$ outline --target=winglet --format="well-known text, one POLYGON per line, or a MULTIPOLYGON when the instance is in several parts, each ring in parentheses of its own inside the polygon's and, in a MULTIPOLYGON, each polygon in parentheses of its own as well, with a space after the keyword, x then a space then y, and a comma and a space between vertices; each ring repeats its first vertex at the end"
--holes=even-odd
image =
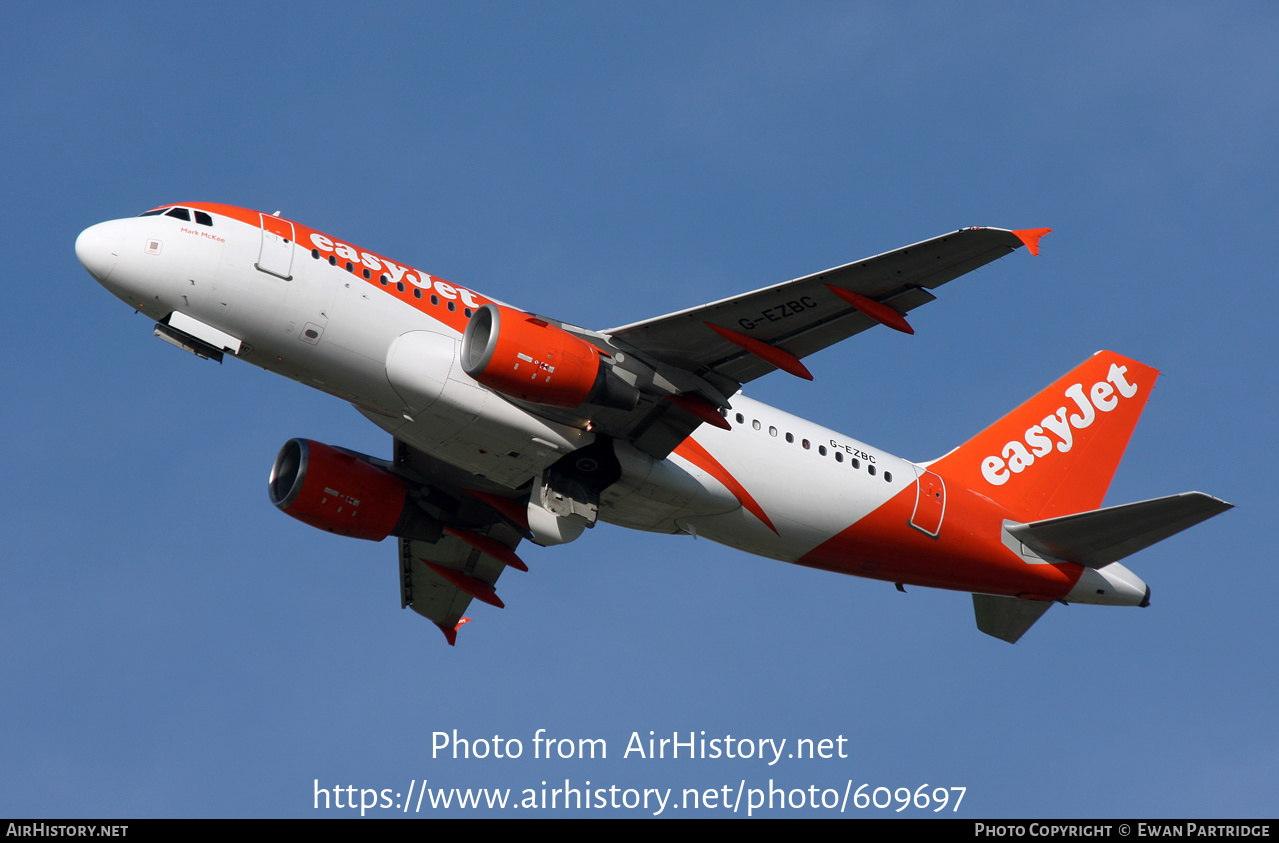
POLYGON ((1051 228, 1041 228, 1039 229, 1032 229, 1014 230, 1012 233, 1027 247, 1029 252, 1033 255, 1038 256, 1039 252, 1039 241, 1041 237, 1051 232, 1051 228))
POLYGON ((511 548, 492 538, 473 531, 449 526, 444 526, 444 532, 462 541, 483 553, 496 559, 506 565, 528 573, 527 566, 515 553, 511 548))
POLYGON ((450 646, 455 646, 457 633, 461 626, 469 622, 470 618, 462 617, 455 626, 450 627, 445 624, 436 622, 436 625, 444 634, 450 646))
POLYGON ((718 326, 708 322, 703 323, 725 339, 753 354, 768 363, 791 374, 806 380, 813 381, 813 376, 799 359, 785 350, 729 329, 718 326))
POLYGON ((914 329, 909 325, 904 316, 890 306, 845 289, 826 284, 825 286, 841 299, 852 306, 865 315, 886 326, 907 334, 914 334, 914 329))

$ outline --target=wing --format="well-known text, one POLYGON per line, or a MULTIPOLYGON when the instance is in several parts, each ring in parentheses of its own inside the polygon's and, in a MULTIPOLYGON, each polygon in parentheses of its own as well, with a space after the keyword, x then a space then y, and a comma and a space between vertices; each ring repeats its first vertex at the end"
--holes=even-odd
POLYGON ((518 508, 504 505, 503 500, 484 490, 471 490, 457 483, 456 471, 445 468, 442 463, 396 439, 395 444, 395 471, 419 485, 419 506, 443 525, 439 538, 435 541, 399 538, 401 603, 430 620, 442 630, 451 645, 455 643, 457 630, 467 619, 463 616, 471 602, 476 599, 502 609, 503 605, 494 588, 505 568, 528 569, 514 552, 525 532, 518 523, 518 508))
POLYGON ((693 393, 690 399, 663 400, 646 393, 636 409, 625 414, 606 410, 593 416, 602 431, 630 442, 653 457, 664 458, 702 422, 717 423, 713 416, 743 384, 779 368, 812 379, 800 359, 880 323, 913 333, 902 315, 936 298, 930 290, 1025 246, 1037 255, 1039 238, 1051 229, 1010 230, 976 227, 963 229, 922 242, 749 293, 602 332, 612 346, 657 363, 658 373, 681 394, 693 393))
MULTIPOLYGON (((473 599, 479 599, 501 608, 503 604, 496 595, 495 586, 507 563, 452 535, 446 535, 434 543, 404 539, 399 540, 402 607, 408 607, 435 623, 444 633, 450 644, 454 644, 457 630, 465 621, 464 614, 473 599)), ((494 525, 476 533, 505 546, 518 544, 520 536, 508 527, 494 525)))
MULTIPOLYGON (((934 299, 930 290, 1027 245, 1034 254, 1044 230, 1013 231, 970 227, 897 250, 728 299, 600 333, 559 325, 648 362, 635 383, 640 396, 634 408, 594 407, 590 416, 601 443, 612 437, 628 441, 653 456, 662 459, 702 423, 726 424, 719 413, 741 384, 779 368, 810 378, 799 359, 878 324, 911 331, 902 315, 934 299)), ((494 587, 507 566, 528 570, 513 551, 528 532, 526 492, 476 487, 482 481, 396 439, 394 472, 418 485, 417 504, 441 526, 437 538, 400 538, 399 547, 402 603, 437 624, 452 645, 472 599, 503 607, 494 587)), ((577 413, 538 405, 529 409, 574 424, 577 413)))
POLYGON ((782 367, 714 329, 711 325, 782 351, 797 360, 879 324, 891 324, 892 315, 872 306, 878 304, 900 315, 935 299, 930 290, 1027 245, 1036 254, 1038 240, 1048 229, 1016 231, 977 227, 964 229, 886 253, 731 298, 605 331, 611 337, 669 364, 694 373, 724 388, 730 396, 739 385, 782 367), (844 290, 872 303, 870 307, 859 307, 835 291, 844 290))

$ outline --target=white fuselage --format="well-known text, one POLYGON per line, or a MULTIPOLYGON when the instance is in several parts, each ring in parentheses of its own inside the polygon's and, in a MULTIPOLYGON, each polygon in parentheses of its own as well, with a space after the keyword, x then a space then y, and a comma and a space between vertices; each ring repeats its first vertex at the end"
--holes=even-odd
MULTIPOLYGON (((157 320, 157 335, 207 357, 227 353, 350 402, 373 423, 439 464, 450 487, 515 495, 567 455, 593 444, 592 420, 504 397, 463 372, 459 350, 464 330, 475 311, 496 301, 284 219, 240 208, 203 204, 170 207, 89 227, 77 239, 77 256, 96 280, 132 307, 157 320)), ((599 492, 598 517, 621 526, 668 533, 687 532, 770 558, 884 580, 1045 601, 1056 599, 1137 605, 1147 598, 1144 583, 1115 563, 1102 575, 1073 563, 1035 557, 1005 535, 1005 526, 1024 519, 991 496, 990 477, 969 486, 974 467, 999 462, 982 451, 948 477, 944 467, 917 465, 739 394, 731 397, 726 429, 703 423, 664 459, 656 459, 620 438, 613 441, 621 477, 599 492)), ((1099 412, 1108 413, 1119 401, 1098 382, 1099 412)), ((1023 464, 1008 461, 1004 473, 1023 471, 1023 464)))
MULTIPOLYGON (((241 341, 239 358, 349 401, 378 426, 416 448, 464 470, 515 489, 563 455, 592 441, 590 431, 540 417, 480 385, 462 371, 457 359, 461 334, 454 318, 489 299, 397 264, 408 295, 396 295, 396 284, 381 285, 292 243, 291 256, 263 271, 263 229, 220 215, 211 228, 160 215, 111 221, 86 229, 77 245, 83 256, 98 250, 115 258, 89 268, 103 285, 129 305, 158 321, 176 311, 241 341), (405 299, 422 289, 421 303, 438 296, 438 316, 405 299), (440 284, 454 297, 442 298, 440 284)), ((625 527, 662 532, 688 532, 775 559, 794 561, 916 480, 916 467, 855 440, 739 394, 733 398, 729 432, 703 424, 693 438, 751 494, 770 519, 775 531, 742 505, 722 482, 679 452, 657 461, 624 443, 616 443, 624 474, 603 496, 599 517, 625 527)))

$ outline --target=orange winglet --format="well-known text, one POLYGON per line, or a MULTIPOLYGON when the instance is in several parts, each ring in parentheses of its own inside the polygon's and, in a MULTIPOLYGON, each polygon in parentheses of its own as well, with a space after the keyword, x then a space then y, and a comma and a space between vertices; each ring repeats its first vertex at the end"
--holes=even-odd
POLYGON ((469 622, 470 618, 462 617, 455 626, 450 627, 442 623, 436 622, 436 626, 443 632, 450 646, 455 646, 457 633, 461 626, 469 622))
POLYGON ((491 587, 479 580, 457 571, 436 564, 423 559, 422 562, 433 571, 460 590, 481 601, 499 608, 504 608, 504 604, 491 587))
POLYGON ((529 571, 526 564, 517 556, 511 548, 494 539, 472 531, 454 527, 444 526, 444 532, 462 541, 481 552, 502 562, 506 565, 525 572, 529 571))
POLYGON ((726 339, 774 366, 802 379, 813 380, 813 376, 799 359, 788 352, 764 342, 728 329, 707 322, 703 323, 726 339))
POLYGON ((1034 229, 1014 230, 1012 233, 1018 237, 1027 248, 1032 255, 1038 256, 1039 252, 1039 239, 1053 230, 1049 228, 1041 228, 1039 229, 1034 229))
POLYGON ((467 493, 487 504, 511 521, 526 531, 530 530, 527 515, 527 508, 512 500, 488 493, 470 489, 464 489, 467 493))
POLYGON ((694 393, 681 393, 683 394, 665 396, 671 403, 703 422, 727 430, 731 430, 731 426, 712 403, 701 396, 694 393))
POLYGON ((908 323, 903 315, 890 306, 842 288, 828 284, 824 285, 841 299, 852 306, 865 315, 881 324, 907 334, 914 334, 914 330, 908 323))

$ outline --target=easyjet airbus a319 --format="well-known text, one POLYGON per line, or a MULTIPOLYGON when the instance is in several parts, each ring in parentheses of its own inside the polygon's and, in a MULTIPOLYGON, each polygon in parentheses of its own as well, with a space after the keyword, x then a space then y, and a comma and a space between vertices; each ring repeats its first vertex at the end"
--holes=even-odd
POLYGON ((754 292, 612 329, 593 331, 527 312, 278 216, 219 204, 186 203, 92 226, 76 240, 76 255, 91 275, 118 298, 155 321, 154 335, 203 358, 233 356, 341 398, 394 438, 390 460, 304 439, 287 441, 270 471, 269 496, 280 510, 326 532, 375 541, 397 536, 401 603, 436 623, 452 645, 472 599, 501 608, 496 584, 506 568, 528 570, 515 551, 522 538, 544 546, 573 542, 600 519, 634 529, 698 536, 777 560, 895 583, 971 592, 980 630, 1013 643, 1055 602, 1147 606, 1150 589, 1118 560, 1231 507, 1198 491, 1100 509, 1108 485, 1158 376, 1157 370, 1109 351, 1099 352, 963 445, 933 462, 915 463, 743 396, 740 386, 777 369, 811 380, 802 358, 872 327, 913 332, 903 315, 933 300, 935 288, 1024 246, 1034 253, 1045 230, 965 229, 754 292))

